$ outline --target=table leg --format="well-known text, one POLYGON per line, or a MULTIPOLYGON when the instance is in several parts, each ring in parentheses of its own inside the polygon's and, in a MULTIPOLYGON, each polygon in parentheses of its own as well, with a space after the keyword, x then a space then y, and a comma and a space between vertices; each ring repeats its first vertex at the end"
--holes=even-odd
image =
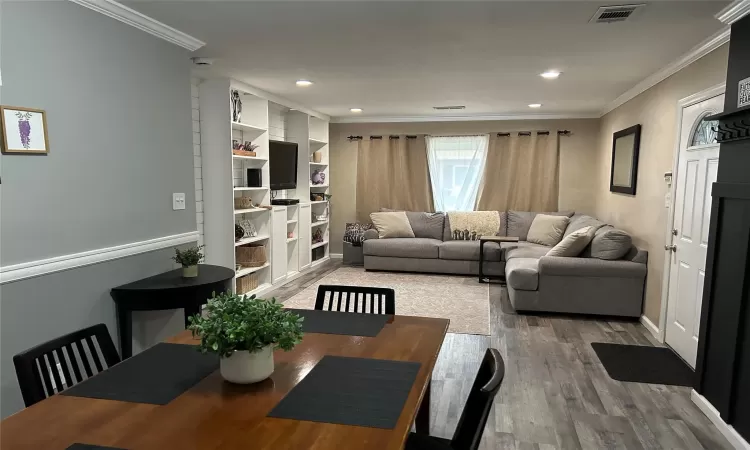
POLYGON ((430 429, 430 414, 431 392, 431 381, 429 381, 427 386, 426 391, 418 410, 415 421, 415 430, 417 434, 429 435, 430 429))
POLYGON ((184 309, 184 315, 185 327, 187 328, 189 325, 189 317, 193 316, 197 314, 200 314, 201 310, 201 305, 192 305, 190 306, 185 306, 184 309))
POLYGON ((483 260, 484 262, 483 255, 483 248, 486 241, 481 241, 480 239, 479 266, 479 282, 482 283, 483 281, 483 260))
POLYGON ((117 309, 121 356, 123 360, 132 356, 132 312, 125 307, 118 304, 117 309))

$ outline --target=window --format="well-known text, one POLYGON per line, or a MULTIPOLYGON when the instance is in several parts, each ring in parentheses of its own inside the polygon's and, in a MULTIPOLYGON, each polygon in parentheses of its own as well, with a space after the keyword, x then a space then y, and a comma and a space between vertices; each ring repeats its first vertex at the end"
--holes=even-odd
POLYGON ((717 134, 714 130, 718 128, 719 122, 706 120, 706 117, 712 114, 710 111, 701 116, 695 128, 690 142, 690 146, 697 146, 717 143, 717 134))
POLYGON ((435 210, 440 211, 473 211, 485 165, 489 138, 486 134, 481 136, 427 136, 427 146, 429 166, 435 210))

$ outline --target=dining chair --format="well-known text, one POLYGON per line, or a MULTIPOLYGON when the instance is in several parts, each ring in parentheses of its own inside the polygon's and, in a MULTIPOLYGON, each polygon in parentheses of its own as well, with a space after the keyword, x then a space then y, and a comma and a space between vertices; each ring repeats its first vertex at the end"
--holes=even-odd
POLYGON ((478 450, 492 404, 504 378, 505 368, 504 362, 498 350, 489 348, 486 352, 470 392, 452 439, 449 440, 422 434, 410 433, 404 450, 478 450))
POLYGON ((395 291, 390 288, 367 287, 357 286, 321 285, 318 288, 316 301, 314 309, 319 310, 382 314, 395 314, 395 291))
POLYGON ((105 324, 98 324, 68 334, 36 346, 14 356, 13 361, 21 391, 26 407, 28 407, 84 380, 81 369, 85 372, 86 378, 93 377, 92 362, 98 373, 121 361, 105 324))

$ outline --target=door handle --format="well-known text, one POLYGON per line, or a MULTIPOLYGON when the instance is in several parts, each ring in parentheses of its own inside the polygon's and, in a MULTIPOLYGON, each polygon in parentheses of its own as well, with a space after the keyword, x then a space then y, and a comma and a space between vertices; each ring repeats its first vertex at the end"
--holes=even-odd
POLYGON ((665 250, 675 252, 677 249, 676 245, 665 245, 665 250))

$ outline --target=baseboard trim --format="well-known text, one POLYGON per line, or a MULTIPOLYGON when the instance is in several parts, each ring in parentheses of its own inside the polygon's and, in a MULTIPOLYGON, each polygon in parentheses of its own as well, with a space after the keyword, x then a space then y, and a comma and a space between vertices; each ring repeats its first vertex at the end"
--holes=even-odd
POLYGON ((652 322, 643 314, 640 318, 640 322, 646 329, 650 331, 659 342, 663 343, 662 337, 658 326, 657 326, 652 322))
POLYGON ((8 266, 0 268, 0 285, 8 283, 95 264, 171 247, 197 241, 199 236, 198 230, 184 233, 111 247, 99 249, 8 266))
POLYGON ((750 445, 733 427, 722 420, 719 413, 707 399, 692 389, 690 397, 693 402, 708 418, 717 428, 720 432, 729 442, 735 449, 742 450, 750 450, 750 445))
POLYGON ((343 259, 343 254, 341 253, 329 253, 330 258, 333 259, 343 259))

